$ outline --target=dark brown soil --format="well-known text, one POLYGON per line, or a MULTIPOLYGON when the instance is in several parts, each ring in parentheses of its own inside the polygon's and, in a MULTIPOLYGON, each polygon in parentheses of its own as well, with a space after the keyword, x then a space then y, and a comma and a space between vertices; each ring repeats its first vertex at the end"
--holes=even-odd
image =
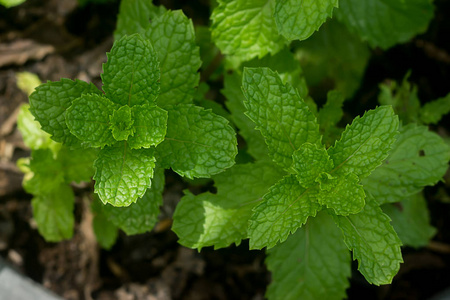
MULTIPOLYGON (((86 189, 76 188, 76 225, 74 237, 70 240, 55 244, 46 242, 38 233, 32 217, 31 198, 21 187, 22 176, 15 164, 18 158, 30 155, 16 127, 17 108, 28 101, 26 95, 16 87, 15 72, 28 71, 38 74, 42 81, 74 77, 100 85, 101 64, 106 60, 105 54, 112 46, 112 34, 118 9, 118 1, 111 1, 101 5, 78 6, 76 0, 29 0, 22 5, 11 9, 0 8, 0 254, 23 273, 67 299, 263 299, 266 286, 270 281, 270 274, 264 266, 264 251, 248 251, 248 243, 216 251, 208 248, 199 252, 179 246, 176 235, 170 231, 170 217, 187 184, 176 175, 168 170, 161 220, 151 233, 133 236, 120 235, 117 244, 109 251, 101 250, 96 243, 91 227, 92 217, 85 202, 86 189)), ((407 44, 396 46, 388 51, 374 50, 363 83, 354 100, 345 107, 353 116, 374 105, 378 91, 378 84, 387 79, 401 80, 408 69, 412 69, 411 80, 418 85, 421 101, 426 102, 446 95, 450 90, 450 0, 436 0, 436 17, 427 32, 407 44)), ((404 248, 404 262, 392 285, 379 287, 368 285, 355 266, 348 293, 349 299, 426 299, 450 287, 450 185, 441 183, 434 188, 425 189, 433 224, 439 231, 429 246, 422 249, 404 248)), ((208 24, 208 1, 161 1, 164 5, 173 9, 181 9, 198 24, 208 24)), ((450 130, 450 117, 432 128, 447 136, 450 130)), ((450 174, 445 177, 449 183, 450 174)))

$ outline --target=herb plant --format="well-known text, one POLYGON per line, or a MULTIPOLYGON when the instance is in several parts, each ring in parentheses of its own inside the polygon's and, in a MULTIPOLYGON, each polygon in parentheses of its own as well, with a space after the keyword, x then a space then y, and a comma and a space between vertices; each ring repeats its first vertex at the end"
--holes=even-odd
MULTIPOLYGON (((30 174, 23 185, 34 196, 33 205, 40 232, 49 240, 69 238, 73 221, 58 224, 59 215, 69 216, 73 207, 73 194, 68 185, 71 181, 88 181, 91 175, 95 181, 92 209, 95 214, 94 229, 101 244, 108 248, 114 243, 118 228, 132 235, 151 230, 157 220, 164 184, 164 169, 170 168, 186 178, 212 178, 218 193, 195 194, 187 190, 175 210, 172 227, 182 245, 200 250, 204 247, 223 248, 249 238, 250 249, 267 249, 267 265, 273 276, 267 291, 268 299, 345 299, 351 273, 351 252, 362 275, 373 285, 390 284, 402 263, 401 246, 424 247, 436 231, 430 224, 422 189, 437 183, 447 171, 450 149, 443 139, 425 126, 437 123, 450 109, 449 96, 421 105, 415 88, 405 79, 402 84, 380 85, 379 106, 358 115, 345 127, 343 104, 353 96, 365 69, 372 47, 388 48, 425 31, 433 15, 434 5, 428 0, 402 1, 360 0, 269 0, 218 0, 211 13, 211 28, 196 26, 180 11, 168 11, 147 1, 122 0, 113 46, 104 67, 102 92, 90 83, 65 79, 40 85, 30 97, 30 111, 51 138, 35 147, 30 160, 21 166, 30 174), (309 87, 331 78, 335 89, 328 92, 326 104, 319 108, 309 94, 309 87), (226 106, 205 99, 209 81, 222 80, 226 106), (239 148, 238 163, 232 167, 237 153, 235 132, 226 119, 231 121, 244 142, 239 148), (204 79, 200 84, 198 70, 202 64, 204 79), (45 227, 58 228, 59 234, 50 233, 45 227), (77 165, 78 155, 83 155, 83 164, 77 165)), ((24 137, 43 134, 23 127, 24 137)))

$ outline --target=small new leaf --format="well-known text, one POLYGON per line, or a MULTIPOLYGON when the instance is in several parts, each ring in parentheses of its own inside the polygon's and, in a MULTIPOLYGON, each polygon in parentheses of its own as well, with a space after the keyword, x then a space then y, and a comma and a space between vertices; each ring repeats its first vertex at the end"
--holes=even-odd
POLYGON ((362 210, 365 204, 365 194, 362 186, 358 183, 359 179, 356 175, 351 173, 337 177, 333 177, 326 173, 322 173, 317 179, 320 185, 320 191, 317 197, 319 203, 333 209, 337 215, 340 215, 344 216, 357 213, 362 210))
POLYGON ((134 126, 134 121, 132 117, 131 109, 128 105, 124 105, 117 110, 116 109, 110 117, 110 123, 109 128, 111 129, 113 137, 117 141, 127 140, 129 136, 134 134, 135 130, 134 126))
POLYGON ((328 172, 334 167, 333 162, 328 155, 327 151, 322 147, 309 143, 305 143, 298 150, 293 153, 293 163, 292 168, 297 175, 297 179, 302 187, 307 188, 311 187, 312 185, 316 184, 316 178, 323 172, 328 172))
POLYGON ((128 137, 128 142, 131 148, 135 149, 142 148, 147 148, 157 145, 163 141, 166 134, 167 126, 168 112, 154 105, 143 104, 145 105, 136 105, 131 108, 134 120, 133 127, 134 134, 128 137))

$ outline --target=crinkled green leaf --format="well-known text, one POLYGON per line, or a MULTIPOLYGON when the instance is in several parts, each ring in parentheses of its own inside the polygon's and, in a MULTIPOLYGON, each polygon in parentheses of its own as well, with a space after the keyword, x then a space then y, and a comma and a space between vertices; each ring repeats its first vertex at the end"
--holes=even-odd
POLYGON ((425 198, 421 192, 398 203, 392 204, 386 204, 382 206, 383 211, 392 219, 392 224, 401 241, 405 245, 415 247, 423 247, 427 245, 431 239, 436 233, 436 229, 430 225, 430 217, 425 198))
POLYGON ((151 20, 158 16, 162 15, 166 10, 163 5, 157 6, 153 5, 152 1, 130 0, 121 0, 120 5, 119 12, 117 16, 117 24, 116 28, 114 32, 114 39, 118 40, 126 35, 130 35, 136 33, 143 33, 148 26, 151 20))
POLYGON ((98 157, 94 164, 96 171, 94 176, 95 184, 95 191, 99 196, 103 203, 109 203, 115 206, 128 206, 136 201, 140 197, 142 197, 146 190, 150 187, 153 174, 153 170, 155 166, 154 149, 131 149, 126 142, 119 142, 113 146, 104 148, 99 152, 98 157))
POLYGON ((428 127, 411 124, 401 128, 400 134, 393 146, 388 158, 384 161, 383 165, 378 168, 368 177, 362 181, 365 190, 372 194, 379 203, 394 202, 400 201, 420 191, 424 186, 436 184, 443 176, 447 170, 450 157, 450 149, 443 139, 435 133, 428 131, 428 127))
POLYGON ((296 54, 299 59, 309 86, 323 87, 324 85, 329 86, 330 82, 334 82, 334 88, 342 92, 346 98, 350 98, 360 86, 365 70, 367 64, 371 54, 367 45, 361 42, 358 36, 349 32, 345 26, 334 19, 331 19, 322 26, 319 31, 306 40, 299 43, 299 47, 296 54))
POLYGON ((270 54, 265 56, 261 58, 255 58, 250 61, 242 63, 242 66, 245 67, 255 68, 260 67, 268 67, 273 71, 277 72, 281 79, 284 84, 288 83, 292 85, 296 90, 297 88, 299 94, 302 99, 306 99, 308 94, 308 89, 304 75, 301 67, 298 60, 295 58, 293 53, 286 47, 280 51, 275 54, 270 54))
POLYGON ((186 104, 167 107, 168 113, 167 133, 164 141, 157 146, 158 161, 165 168, 171 168, 176 172, 183 176, 190 178, 197 177, 207 177, 219 173, 232 166, 237 152, 235 131, 228 124, 227 120, 197 106, 186 104))
POLYGON ((76 149, 72 150, 65 146, 64 145, 58 153, 57 160, 61 164, 61 169, 64 175, 64 180, 66 183, 70 183, 73 181, 78 183, 82 181, 90 182, 93 175, 95 171, 93 165, 98 153, 98 149, 88 148, 90 149, 76 149))
POLYGON ((168 105, 172 105, 182 103, 192 103, 192 99, 199 81, 199 73, 197 72, 201 65, 199 49, 195 42, 195 37, 194 28, 191 20, 186 17, 181 10, 176 11, 168 11, 162 15, 153 19, 149 26, 145 31, 143 35, 150 40, 152 44, 157 51, 160 63, 161 75, 161 86, 160 94, 157 100, 158 105, 164 108, 168 105))
POLYGON ((217 194, 205 193, 196 196, 185 190, 185 195, 177 206, 174 215, 173 231, 178 235, 180 244, 188 247, 200 249, 207 246, 212 246, 216 249, 226 247, 233 243, 239 245, 242 239, 247 238, 248 221, 252 213, 252 208, 262 200, 262 196, 266 193, 270 186, 283 176, 283 173, 270 162, 260 162, 234 166, 226 171, 213 177, 217 190, 217 194))
POLYGON ((314 144, 319 143, 321 138, 315 116, 309 110, 307 106, 290 84, 283 84, 278 74, 267 68, 245 68, 243 76, 243 89, 246 100, 244 103, 248 111, 246 113, 249 118, 254 121, 256 125, 256 129, 260 130, 265 139, 269 149, 269 153, 273 160, 282 167, 287 169, 291 167, 292 163, 292 155, 300 146, 306 142, 314 144))
POLYGON ((17 119, 17 125, 22 135, 23 140, 26 146, 33 150, 49 148, 56 154, 62 144, 56 142, 51 139, 48 133, 41 130, 41 126, 39 122, 35 121, 33 115, 30 113, 28 104, 23 104, 20 109, 17 119))
POLYGON ((132 118, 131 108, 127 105, 125 105, 114 111, 112 115, 110 115, 110 122, 109 127, 115 140, 120 141, 128 139, 129 135, 133 135, 135 131, 134 124, 134 118, 132 118))
POLYGON ((111 145, 116 142, 110 130, 110 117, 118 106, 112 102, 107 98, 103 96, 95 94, 86 94, 74 100, 72 104, 66 111, 66 123, 71 133, 84 143, 92 147, 103 147, 106 145, 111 145))
POLYGON ((317 197, 319 203, 333 209, 336 214, 344 216, 357 213, 363 209, 365 202, 365 194, 363 188, 359 183, 359 178, 353 173, 342 175, 337 177, 333 177, 323 172, 317 179, 320 185, 321 190, 317 197))
POLYGON ((110 52, 107 54, 108 60, 103 66, 104 73, 102 75, 103 89, 107 97, 116 104, 132 106, 142 104, 154 104, 159 93, 160 87, 160 69, 158 57, 151 43, 137 34, 126 36, 115 42, 110 52))
POLYGON ((410 75, 409 71, 405 76, 400 86, 397 82, 393 81, 386 83, 380 85, 380 93, 378 97, 379 103, 383 105, 391 105, 401 121, 406 124, 419 121, 420 101, 418 97, 418 90, 417 86, 413 85, 408 81, 410 75))
POLYGON ((421 108, 420 113, 420 120, 425 124, 436 124, 440 121, 442 117, 450 112, 450 94, 448 94, 444 97, 427 103, 421 108))
POLYGON ((30 104, 30 111, 41 125, 43 130, 50 134, 53 140, 59 142, 63 143, 69 146, 79 146, 82 142, 71 134, 66 124, 65 115, 66 110, 71 106, 73 101, 84 94, 90 93, 101 94, 101 91, 96 88, 93 84, 77 80, 74 81, 64 78, 56 82, 48 82, 41 85, 29 96, 30 104))
POLYGON ((342 235, 331 219, 326 213, 322 212, 314 218, 310 218, 305 226, 301 228, 284 242, 267 251, 266 263, 268 268, 272 273, 272 281, 267 290, 266 297, 273 300, 315 300, 319 299, 340 300, 346 297, 346 290, 349 286, 348 278, 351 274, 350 255, 342 239, 342 235))
POLYGON ((115 243, 117 239, 118 235, 118 228, 113 223, 108 220, 107 216, 103 213, 102 208, 103 205, 99 199, 96 196, 92 203, 91 208, 94 216, 93 221, 93 227, 94 233, 98 242, 102 248, 106 249, 110 249, 115 243))
POLYGON ((310 216, 314 217, 321 207, 316 201, 316 196, 319 189, 315 188, 305 189, 299 184, 295 175, 291 175, 286 177, 270 188, 269 192, 263 196, 263 201, 253 209, 253 214, 250 220, 248 232, 250 239, 250 249, 260 249, 264 247, 271 248, 275 246, 279 241, 284 242, 290 234, 294 232, 305 223, 310 216))
POLYGON ((379 47, 386 49, 398 43, 406 42, 417 34, 425 32, 434 14, 434 7, 431 0, 411 0, 407 1, 401 0, 339 0, 339 8, 336 12, 336 16, 348 26, 352 30, 359 34, 362 40, 367 40, 372 47, 379 47))
POLYGON ((52 152, 48 149, 44 149, 40 150, 36 150, 32 151, 29 165, 29 169, 33 176, 25 177, 23 184, 25 190, 29 193, 36 195, 46 194, 63 184, 65 180, 60 161, 55 160, 52 152))
POLYGON ((302 1, 294 0, 276 0, 274 15, 277 27, 280 34, 281 34, 289 40, 304 40, 311 36, 326 20, 328 18, 332 16, 333 8, 338 6, 338 0, 306 0, 302 1))
POLYGON ((162 205, 162 193, 164 189, 164 169, 160 168, 155 168, 151 188, 147 189, 144 195, 134 203, 127 207, 117 207, 107 204, 102 207, 103 212, 106 216, 113 224, 121 229, 128 235, 144 233, 152 230, 155 224, 158 220, 158 216, 160 211, 159 207, 162 205))
POLYGON ((246 109, 244 105, 245 98, 241 88, 242 78, 237 72, 230 74, 224 74, 224 89, 220 91, 228 99, 225 103, 226 106, 231 113, 231 118, 234 123, 239 129, 239 134, 244 138, 247 145, 247 152, 256 159, 261 160, 267 160, 269 159, 267 146, 261 133, 255 129, 255 125, 244 113, 246 109))
POLYGON ((213 11, 211 16, 212 22, 211 30, 213 40, 222 53, 231 56, 239 62, 247 61, 255 57, 262 57, 268 53, 275 53, 281 50, 287 42, 278 32, 275 21, 273 17, 275 5, 275 1, 259 0, 219 0, 218 5, 213 11))
POLYGON ((131 108, 133 114, 134 122, 133 127, 135 131, 133 135, 128 137, 128 142, 131 148, 137 149, 138 148, 147 148, 157 145, 163 141, 167 130, 167 125, 168 113, 155 105, 151 106, 147 104, 142 105, 138 105, 131 108))
POLYGON ((57 242, 65 239, 69 239, 73 236, 74 218, 73 210, 74 208, 74 195, 70 186, 63 184, 61 184, 50 190, 45 190, 45 194, 39 194, 32 199, 33 216, 38 226, 39 233, 49 242, 57 242))
POLYGON ((302 187, 307 188, 311 187, 312 185, 316 184, 316 179, 322 172, 326 172, 330 171, 334 167, 333 162, 328 155, 327 151, 322 147, 309 143, 305 143, 297 150, 293 154, 293 162, 292 169, 296 174, 299 182, 302 187))
POLYGON ((328 149, 328 153, 334 162, 334 169, 329 173, 333 175, 352 173, 361 178, 366 177, 383 162, 396 139, 399 122, 397 117, 390 106, 381 106, 373 110, 368 111, 361 117, 356 117, 353 121, 351 125, 348 125, 343 133, 340 140, 336 142, 334 146, 328 149))
POLYGON ((358 269, 364 276, 368 282, 377 285, 386 284, 390 284, 393 278, 397 273, 402 262, 403 262, 400 248, 401 242, 390 223, 389 217, 383 213, 381 209, 374 200, 368 197, 365 208, 359 213, 347 216, 339 216, 333 215, 334 220, 343 233, 345 242, 349 250, 353 251, 353 258, 358 260, 358 269))

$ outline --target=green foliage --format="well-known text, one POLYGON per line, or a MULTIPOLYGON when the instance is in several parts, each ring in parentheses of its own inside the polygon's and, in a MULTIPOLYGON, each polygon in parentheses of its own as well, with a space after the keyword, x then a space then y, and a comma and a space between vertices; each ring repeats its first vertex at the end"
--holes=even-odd
POLYGON ((157 221, 165 183, 164 170, 169 168, 188 179, 211 178, 217 191, 198 194, 186 190, 173 215, 173 229, 182 245, 200 250, 205 247, 223 248, 249 238, 250 249, 267 248, 267 264, 273 280, 266 291, 268 299, 343 299, 349 284, 352 253, 360 271, 368 282, 376 285, 389 284, 400 268, 402 244, 417 247, 425 246, 436 231, 431 226, 422 190, 442 179, 448 167, 450 149, 443 139, 423 125, 436 124, 450 111, 450 95, 422 105, 416 87, 408 81, 408 73, 401 84, 390 82, 380 85, 379 106, 353 117, 344 110, 344 102, 356 93, 371 54, 369 46, 385 49, 408 40, 426 29, 433 15, 434 5, 428 0, 403 1, 399 0, 304 0, 218 0, 211 8, 211 27, 196 25, 181 12, 154 6, 151 1, 121 0, 114 44, 103 67, 103 92, 87 82, 65 79, 40 85, 30 97, 30 113, 24 106, 17 122, 27 144, 32 150, 31 159, 22 159, 18 164, 25 173, 24 187, 33 197, 32 204, 39 231, 47 240, 56 241, 72 236, 74 195, 69 183, 95 180, 92 210, 94 231, 101 246, 110 249, 121 230, 130 235, 151 231, 157 221), (308 92, 318 85, 322 92, 324 84, 335 89, 328 92, 325 104, 319 107, 308 92), (238 164, 232 167, 237 153, 236 130, 240 137, 238 164), (222 99, 217 90, 223 78, 222 99), (198 70, 202 66, 202 83, 198 70))
POLYGON ((179 12, 168 12, 163 15, 160 23, 156 20, 143 33, 148 39, 136 34, 123 37, 114 43, 110 53, 102 75, 104 95, 92 85, 78 81, 62 80, 41 85, 30 97, 31 110, 38 121, 45 124, 42 128, 51 134, 53 139, 71 146, 86 147, 101 147, 98 157, 95 161, 95 191, 103 202, 118 206, 128 206, 141 198, 150 186, 156 159, 155 153, 161 158, 160 163, 166 168, 172 168, 179 173, 190 178, 197 177, 208 177, 233 165, 236 152, 236 141, 234 132, 225 119, 194 105, 183 105, 169 106, 164 97, 169 97, 172 103, 183 103, 191 98, 190 91, 198 81, 197 64, 192 65, 187 74, 171 63, 179 63, 180 53, 185 53, 185 47, 164 47, 164 53, 157 55, 150 41, 154 39, 157 47, 176 42, 192 48, 191 55, 199 49, 192 45, 194 40, 192 24, 179 12), (174 28, 171 22, 182 23, 180 35, 165 34, 174 28), (161 85, 162 100, 158 98, 166 109, 158 108, 156 99, 160 92, 160 78, 169 80, 161 85), (177 79, 178 74, 189 82, 188 86, 180 85, 177 79), (155 147, 161 143, 161 149, 155 152, 155 147), (170 27, 158 28, 159 24, 170 27), (159 59, 163 59, 163 64, 159 65, 159 59), (160 67, 164 75, 160 76, 160 67), (191 73, 193 80, 188 80, 191 73), (175 70, 177 76, 172 75, 175 70))
POLYGON ((407 2, 402 0, 391 0, 387 1, 381 0, 340 0, 337 12, 337 17, 342 21, 353 31, 357 32, 362 40, 367 40, 372 47, 379 47, 386 49, 398 43, 404 42, 416 35, 425 31, 434 13, 434 7, 431 0, 412 0, 407 2))

